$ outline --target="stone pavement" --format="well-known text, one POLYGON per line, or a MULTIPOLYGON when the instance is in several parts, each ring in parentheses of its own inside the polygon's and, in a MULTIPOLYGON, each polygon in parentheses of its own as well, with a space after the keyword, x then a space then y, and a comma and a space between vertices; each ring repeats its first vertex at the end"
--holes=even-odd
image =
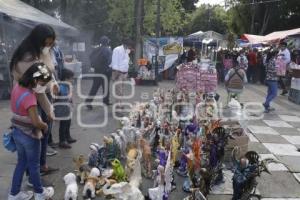
MULTIPOLYGON (((274 106, 276 111, 272 113, 264 115, 261 119, 245 121, 244 125, 248 127, 247 131, 251 139, 248 148, 256 151, 260 154, 262 158, 273 158, 278 160, 283 164, 270 164, 271 175, 265 173, 258 179, 259 183, 258 190, 265 200, 300 200, 300 161, 300 153, 295 150, 300 146, 300 106, 287 101, 287 97, 280 97, 276 99, 274 106)), ((88 155, 89 151, 89 144, 92 142, 101 142, 103 136, 114 131, 118 126, 118 121, 114 119, 111 110, 108 111, 108 122, 107 126, 99 128, 87 128, 78 125, 78 121, 89 124, 98 124, 103 122, 104 116, 103 108, 97 107, 92 111, 87 111, 79 106, 83 100, 78 97, 75 100, 75 111, 71 129, 71 134, 79 141, 73 145, 73 148, 69 150, 59 150, 58 156, 48 157, 48 163, 52 166, 60 167, 60 172, 43 178, 54 183, 56 192, 53 200, 59 200, 63 199, 64 191, 65 187, 62 178, 65 174, 74 170, 74 165, 71 158, 80 154, 88 155), (82 113, 77 115, 78 111, 82 113)), ((8 152, 0 144, 0 200, 5 200, 9 191, 12 176, 16 161, 16 155, 8 152)), ((259 85, 248 85, 243 94, 241 100, 243 103, 256 102, 263 102, 266 91, 266 87, 259 85)), ((9 126, 10 114, 9 101, 0 101, 0 127, 1 139, 3 133, 9 126)), ((128 100, 128 102, 141 101, 148 101, 151 97, 152 92, 157 87, 147 86, 136 86, 134 97, 128 100)), ((171 200, 180 200, 187 195, 181 189, 183 179, 176 177, 177 189, 171 195, 171 200)), ((230 192, 222 192, 217 195, 209 195, 208 200, 227 200, 231 199, 230 192)), ((144 192, 154 183, 150 180, 144 179, 142 186, 142 191, 144 192)), ((169 88, 174 87, 174 81, 160 82, 160 88, 169 88)), ((226 99, 226 92, 221 85, 218 90, 223 103, 226 99)), ((85 95, 89 90, 90 84, 89 80, 84 82, 82 91, 85 95)), ((56 141, 58 137, 57 126, 56 122, 53 130, 53 134, 56 141)))

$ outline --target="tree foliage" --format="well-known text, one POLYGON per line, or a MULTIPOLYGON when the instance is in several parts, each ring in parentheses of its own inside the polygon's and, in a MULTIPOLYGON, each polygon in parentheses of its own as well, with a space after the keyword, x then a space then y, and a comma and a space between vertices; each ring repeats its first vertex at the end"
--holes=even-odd
POLYGON ((299 0, 278 1, 262 0, 257 0, 252 1, 246 0, 232 0, 228 1, 230 8, 228 12, 230 19, 229 28, 234 32, 238 34, 247 33, 255 34, 259 34, 263 35, 274 31, 290 29, 297 28, 300 26, 300 7, 299 0))
POLYGON ((189 29, 190 29, 190 32, 205 31, 213 30, 214 31, 224 34, 227 32, 227 27, 228 19, 226 11, 220 6, 201 5, 197 10, 193 13, 189 29))

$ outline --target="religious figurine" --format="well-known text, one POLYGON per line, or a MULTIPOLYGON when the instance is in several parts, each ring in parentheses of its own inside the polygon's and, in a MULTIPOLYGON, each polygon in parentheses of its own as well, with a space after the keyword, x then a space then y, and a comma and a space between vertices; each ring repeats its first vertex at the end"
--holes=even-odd
POLYGON ((89 148, 90 148, 90 152, 88 162, 89 167, 91 168, 98 167, 99 165, 98 161, 100 160, 98 160, 99 156, 99 152, 100 146, 96 143, 92 143, 89 148))
POLYGON ((187 156, 189 153, 190 152, 188 148, 187 147, 183 149, 182 152, 180 160, 180 165, 178 169, 177 168, 177 173, 181 176, 182 176, 186 177, 188 172, 187 169, 188 158, 187 156))

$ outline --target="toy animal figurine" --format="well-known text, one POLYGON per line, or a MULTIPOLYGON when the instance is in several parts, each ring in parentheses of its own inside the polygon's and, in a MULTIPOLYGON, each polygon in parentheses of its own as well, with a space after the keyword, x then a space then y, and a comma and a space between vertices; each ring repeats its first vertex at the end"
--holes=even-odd
POLYGON ((89 157, 88 164, 90 168, 98 167, 98 163, 99 153, 98 155, 100 147, 97 143, 92 143, 89 148, 90 148, 90 152, 89 157))
POLYGON ((151 148, 149 144, 144 138, 140 138, 139 140, 141 151, 142 149, 142 160, 144 168, 146 171, 145 175, 148 179, 149 178, 152 176, 151 163, 151 148))
POLYGON ((90 173, 86 181, 85 185, 83 189, 83 197, 86 198, 95 198, 96 196, 96 186, 99 180, 100 172, 98 168, 93 168, 90 173))
POLYGON ((64 181, 66 186, 65 197, 64 195, 64 200, 77 200, 78 192, 78 186, 76 181, 76 177, 75 174, 71 173, 68 173, 68 174, 64 176, 64 181))
POLYGON ((112 178, 116 180, 118 182, 126 181, 126 174, 124 169, 122 165, 118 159, 114 159, 111 163, 113 170, 112 178))
POLYGON ((136 148, 132 146, 133 147, 129 148, 127 155, 126 165, 125 170, 127 177, 130 177, 134 169, 134 166, 138 155, 138 151, 137 148, 136 148))
POLYGON ((84 183, 86 179, 89 175, 90 169, 88 165, 85 160, 83 155, 81 155, 77 158, 73 158, 73 162, 75 163, 77 170, 76 169, 77 173, 77 175, 76 173, 78 180, 79 178, 80 184, 84 184, 84 183))

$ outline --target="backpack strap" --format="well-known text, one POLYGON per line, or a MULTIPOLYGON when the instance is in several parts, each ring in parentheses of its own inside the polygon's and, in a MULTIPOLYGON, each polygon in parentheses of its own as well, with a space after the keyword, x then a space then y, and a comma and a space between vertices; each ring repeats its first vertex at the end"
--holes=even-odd
POLYGON ((30 94, 30 93, 31 92, 27 91, 25 92, 20 96, 18 98, 16 102, 16 111, 18 115, 19 113, 19 108, 21 103, 24 99, 24 98, 30 94))
POLYGON ((243 82, 244 77, 243 79, 242 75, 237 71, 240 69, 234 69, 234 73, 229 77, 228 82, 229 84, 230 80, 235 76, 233 75, 238 75, 243 82))

